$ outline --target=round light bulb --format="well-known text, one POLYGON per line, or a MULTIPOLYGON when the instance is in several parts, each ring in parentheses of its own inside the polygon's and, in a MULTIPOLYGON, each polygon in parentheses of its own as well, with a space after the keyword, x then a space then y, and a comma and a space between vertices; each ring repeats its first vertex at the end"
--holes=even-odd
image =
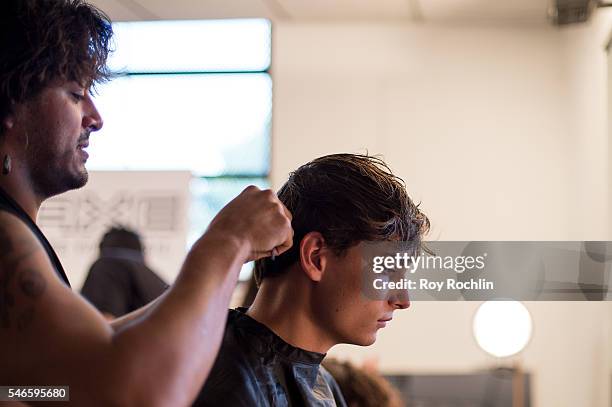
POLYGON ((517 301, 487 301, 480 305, 474 317, 473 326, 474 337, 481 348, 491 355, 498 357, 506 357, 511 356, 523 350, 531 338, 532 328, 532 321, 528 310, 523 304, 517 301))

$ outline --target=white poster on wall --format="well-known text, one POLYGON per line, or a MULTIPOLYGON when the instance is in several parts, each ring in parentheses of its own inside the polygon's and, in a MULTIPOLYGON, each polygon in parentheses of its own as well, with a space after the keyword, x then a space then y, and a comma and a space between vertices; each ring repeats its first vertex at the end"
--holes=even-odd
POLYGON ((109 227, 119 225, 132 229, 141 235, 145 248, 146 263, 169 284, 175 279, 186 254, 186 245, 190 196, 189 185, 191 173, 183 171, 92 171, 89 175, 89 181, 85 187, 54 197, 44 203, 39 214, 38 223, 56 251, 65 269, 73 289, 80 290, 90 266, 98 256, 98 245, 102 236, 109 227))

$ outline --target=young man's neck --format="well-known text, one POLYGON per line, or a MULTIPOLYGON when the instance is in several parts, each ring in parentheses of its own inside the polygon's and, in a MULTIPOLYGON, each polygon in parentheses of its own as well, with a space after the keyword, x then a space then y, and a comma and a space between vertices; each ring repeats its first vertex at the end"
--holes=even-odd
POLYGON ((247 312, 250 317, 265 325, 290 345, 312 352, 325 353, 336 343, 317 322, 313 314, 310 302, 311 282, 297 272, 291 276, 287 275, 267 278, 263 281, 253 303, 247 312))

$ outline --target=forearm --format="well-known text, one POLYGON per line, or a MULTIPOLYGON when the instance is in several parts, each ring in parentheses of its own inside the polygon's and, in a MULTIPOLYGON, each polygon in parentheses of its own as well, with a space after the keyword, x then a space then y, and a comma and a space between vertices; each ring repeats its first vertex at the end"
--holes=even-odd
POLYGON ((227 308, 241 267, 246 257, 241 246, 234 242, 210 239, 205 237, 188 256, 176 282, 163 297, 146 312, 146 316, 134 319, 115 332, 113 342, 116 360, 121 360, 123 365, 122 374, 127 383, 134 383, 146 392, 158 389, 169 405, 187 405, 195 396, 206 378, 215 359, 226 323, 227 308))
POLYGON ((134 311, 115 319, 109 322, 114 331, 116 331, 137 320, 145 317, 152 308, 157 304, 166 296, 170 289, 169 289, 160 296, 154 300, 142 307, 134 311))

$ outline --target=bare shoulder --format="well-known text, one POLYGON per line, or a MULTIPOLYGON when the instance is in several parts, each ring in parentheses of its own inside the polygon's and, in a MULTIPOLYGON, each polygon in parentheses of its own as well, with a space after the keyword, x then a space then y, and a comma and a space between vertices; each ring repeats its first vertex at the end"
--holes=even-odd
POLYGON ((54 374, 62 376, 62 372, 50 370, 46 372, 40 366, 40 358, 56 366, 61 366, 60 360, 68 361, 62 354, 62 349, 69 355, 71 346, 74 351, 78 351, 79 341, 87 340, 87 334, 100 338, 106 336, 110 329, 99 314, 60 280, 45 250, 26 224, 12 214, 0 210, 0 359, 6 369, 0 369, 0 382, 7 384, 18 384, 23 381, 34 382, 38 379, 52 378, 54 374), (82 333, 86 333, 85 338, 76 339, 82 333))
POLYGON ((10 271, 14 271, 16 267, 30 256, 43 249, 31 230, 26 226, 24 222, 11 213, 4 211, 0 211, 0 272, 6 274, 10 271))
POLYGON ((45 267, 40 267, 35 263, 41 263, 40 258, 43 254, 42 247, 33 234, 21 220, 8 212, 0 211, 0 333, 4 334, 0 338, 4 337, 14 329, 21 330, 27 323, 29 313, 19 309, 26 298, 34 300, 44 294, 47 284, 44 274, 45 267))

